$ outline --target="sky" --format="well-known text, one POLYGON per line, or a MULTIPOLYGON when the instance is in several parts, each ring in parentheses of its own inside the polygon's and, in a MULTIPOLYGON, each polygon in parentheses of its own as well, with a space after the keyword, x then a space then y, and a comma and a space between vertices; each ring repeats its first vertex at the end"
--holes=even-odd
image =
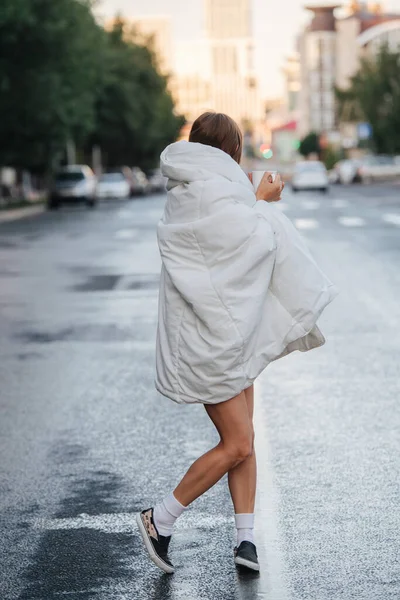
MULTIPOLYGON (((252 0, 253 16, 253 30, 256 49, 255 62, 263 96, 267 98, 274 98, 280 96, 283 92, 283 79, 281 71, 286 56, 294 50, 296 45, 296 36, 309 18, 309 13, 302 8, 306 3, 317 4, 316 0, 273 0, 252 0)), ((203 16, 202 7, 202 0, 100 0, 100 5, 97 12, 106 16, 113 16, 118 12, 128 17, 151 15, 170 15, 172 19, 174 39, 182 41, 201 37, 203 16)), ((389 10, 395 10, 400 12, 400 0, 384 0, 383 5, 389 10)), ((342 4, 346 4, 347 0, 342 0, 342 4)))

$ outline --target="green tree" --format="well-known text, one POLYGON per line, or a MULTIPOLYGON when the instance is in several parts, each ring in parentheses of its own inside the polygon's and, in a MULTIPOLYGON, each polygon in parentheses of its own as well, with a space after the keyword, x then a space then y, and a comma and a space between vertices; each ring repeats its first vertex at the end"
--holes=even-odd
POLYGON ((340 119, 344 121, 365 121, 371 124, 373 132, 373 139, 375 150, 379 153, 387 153, 391 154, 400 153, 400 50, 393 52, 389 50, 388 45, 383 45, 374 58, 364 58, 361 63, 360 69, 352 78, 349 88, 345 90, 337 89, 336 94, 338 99, 340 119))
POLYGON ((173 102, 167 88, 167 80, 158 73, 152 52, 125 35, 123 21, 118 21, 112 31, 105 31, 93 17, 91 0, 3 0, 0 4, 0 164, 40 171, 48 171, 59 163, 65 154, 66 143, 71 139, 88 158, 93 143, 100 144, 109 165, 131 164, 146 167, 154 166, 162 147, 175 139, 183 123, 183 119, 175 114, 173 102))
POLYGON ((0 164, 9 164, 18 167, 43 170, 50 167, 63 152, 67 140, 73 138, 79 145, 94 127, 95 113, 95 102, 101 68, 98 58, 103 43, 104 33, 94 20, 89 0, 2 0, 0 10, 0 164))
POLYGON ((175 115, 173 101, 167 89, 167 79, 158 73, 151 49, 134 43, 134 31, 127 32, 124 22, 119 18, 112 29, 107 35, 107 45, 104 59, 102 88, 98 96, 96 110, 97 118, 95 131, 90 139, 90 144, 98 144, 103 152, 103 157, 109 167, 123 164, 136 165, 146 168, 152 167, 157 163, 159 154, 164 146, 175 139, 184 122, 183 118, 175 115))
POLYGON ((314 132, 311 132, 302 139, 299 146, 299 153, 306 157, 311 154, 315 153, 319 155, 321 151, 318 134, 314 132))

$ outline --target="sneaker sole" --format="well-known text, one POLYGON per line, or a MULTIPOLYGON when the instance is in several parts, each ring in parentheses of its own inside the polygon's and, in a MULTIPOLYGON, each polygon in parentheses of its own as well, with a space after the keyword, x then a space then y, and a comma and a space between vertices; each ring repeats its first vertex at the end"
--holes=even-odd
POLYGON ((254 571, 260 571, 260 567, 258 563, 255 563, 237 556, 234 560, 234 561, 236 565, 244 567, 254 571))
POLYGON ((150 558, 156 565, 158 567, 166 573, 170 574, 174 573, 174 568, 169 565, 158 556, 154 549, 144 524, 140 512, 136 516, 136 521, 145 546, 150 558))

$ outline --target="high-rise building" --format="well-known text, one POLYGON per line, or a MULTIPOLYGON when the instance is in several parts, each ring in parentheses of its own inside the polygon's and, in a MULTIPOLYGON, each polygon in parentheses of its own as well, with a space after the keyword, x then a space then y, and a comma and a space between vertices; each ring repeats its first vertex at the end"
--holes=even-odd
POLYGON ((357 71, 360 65, 360 59, 364 56, 373 56, 384 43, 393 49, 400 46, 400 14, 385 13, 379 2, 370 3, 354 0, 350 4, 347 16, 337 18, 335 11, 338 5, 305 7, 313 13, 313 18, 301 35, 299 45, 301 70, 300 111, 300 134, 304 135, 311 131, 335 135, 337 129, 335 87, 345 88, 349 85, 351 78, 357 71))
POLYGON ((253 57, 254 51, 254 45, 251 28, 251 0, 204 0, 205 12, 205 34, 209 44, 211 60, 211 84, 213 103, 213 108, 218 111, 227 113, 243 125, 248 122, 254 123, 261 118, 261 104, 259 99, 258 84, 255 74, 253 57))
POLYGON ((305 8, 313 12, 313 19, 300 39, 301 83, 300 108, 301 114, 301 133, 306 133, 311 130, 318 132, 333 131, 335 127, 335 97, 334 90, 336 74, 337 40, 336 23, 334 12, 338 5, 310 6, 305 8))
POLYGON ((369 6, 361 2, 353 1, 352 6, 352 11, 347 17, 336 20, 336 27, 338 38, 336 83, 338 87, 343 88, 347 87, 352 76, 359 69, 361 56, 373 55, 382 44, 387 44, 390 49, 394 50, 400 47, 400 14, 390 14, 384 13, 380 4, 375 2, 369 6))
POLYGON ((184 115, 189 123, 194 121, 201 113, 214 108, 211 84, 211 61, 210 48, 208 40, 202 39, 198 40, 177 42, 174 48, 174 75, 171 81, 171 90, 175 100, 177 112, 184 115))
POLYGON ((297 113, 299 106, 299 98, 301 86, 301 81, 300 58, 298 52, 294 52, 287 57, 283 68, 283 72, 285 84, 285 107, 288 114, 293 116, 294 113, 297 113))

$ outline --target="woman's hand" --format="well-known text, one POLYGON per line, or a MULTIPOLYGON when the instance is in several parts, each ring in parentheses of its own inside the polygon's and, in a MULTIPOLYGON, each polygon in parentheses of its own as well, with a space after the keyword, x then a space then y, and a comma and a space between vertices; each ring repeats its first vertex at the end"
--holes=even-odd
MULTIPOLYGON (((272 173, 266 172, 263 177, 256 191, 256 199, 265 201, 270 202, 275 202, 281 200, 281 193, 284 188, 284 184, 282 181, 279 173, 276 174, 275 181, 272 181, 272 173)), ((249 174, 250 181, 252 179, 251 174, 249 174)))

